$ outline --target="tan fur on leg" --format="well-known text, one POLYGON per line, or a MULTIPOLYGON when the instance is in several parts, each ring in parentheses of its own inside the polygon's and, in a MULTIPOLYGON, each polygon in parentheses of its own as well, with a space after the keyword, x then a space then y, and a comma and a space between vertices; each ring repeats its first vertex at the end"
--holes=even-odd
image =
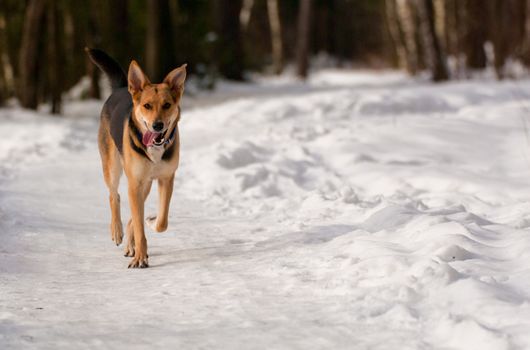
POLYGON ((152 182, 153 181, 141 182, 130 180, 129 185, 129 197, 132 219, 132 224, 135 248, 134 257, 129 264, 129 268, 143 268, 148 267, 147 243, 144 231, 143 219, 144 217, 144 202, 150 190, 152 182))
MULTIPOLYGON (((127 245, 125 249, 124 256, 127 257, 133 257, 135 252, 134 230, 132 222, 132 217, 128 222, 126 230, 127 236, 127 245)), ((144 200, 144 204, 148 196, 151 188, 152 182, 151 182, 146 186, 145 186, 143 195, 144 200)))
POLYGON ((111 239, 118 245, 122 243, 123 233, 120 206, 120 197, 118 191, 119 182, 123 170, 119 154, 116 148, 107 137, 103 137, 100 132, 99 146, 102 162, 105 182, 109 190, 109 200, 111 211, 111 218, 110 229, 111 239))
POLYGON ((157 216, 151 216, 146 219, 146 222, 150 228, 157 232, 162 232, 166 231, 168 224, 168 218, 169 208, 171 197, 173 190, 174 179, 174 175, 167 178, 162 178, 158 180, 159 202, 159 208, 157 216))
POLYGON ((126 257, 133 257, 135 252, 134 247, 134 232, 132 224, 132 219, 129 219, 126 229, 127 239, 127 243, 125 248, 124 255, 126 257))

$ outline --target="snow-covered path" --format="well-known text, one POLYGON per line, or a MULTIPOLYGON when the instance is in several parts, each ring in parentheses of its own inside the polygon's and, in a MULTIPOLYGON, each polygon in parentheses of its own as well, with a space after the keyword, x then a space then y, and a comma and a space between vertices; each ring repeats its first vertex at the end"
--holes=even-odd
MULTIPOLYGON (((176 179, 168 233, 148 233, 150 269, 127 270, 128 258, 111 242, 108 230, 109 213, 96 144, 97 116, 102 102, 69 103, 67 119, 59 119, 15 109, 0 109, 0 348, 82 349, 86 348, 269 349, 530 349, 530 147, 525 134, 525 120, 530 119, 529 81, 499 83, 490 81, 452 83, 436 86, 408 79, 396 73, 349 73, 328 71, 315 75, 307 86, 288 82, 268 82, 215 93, 209 100, 189 98, 181 122, 182 160, 176 179)), ((122 215, 128 219, 128 202, 122 194, 122 215)), ((155 198, 149 198, 147 213, 155 212, 155 198)))

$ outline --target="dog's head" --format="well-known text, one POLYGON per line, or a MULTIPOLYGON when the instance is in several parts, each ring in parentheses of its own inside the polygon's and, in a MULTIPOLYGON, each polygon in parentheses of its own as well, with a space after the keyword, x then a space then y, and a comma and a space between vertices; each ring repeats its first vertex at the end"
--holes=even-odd
POLYGON ((184 82, 186 78, 186 64, 183 65, 171 71, 160 84, 152 84, 143 72, 138 64, 133 60, 129 66, 128 77, 128 89, 133 101, 133 116, 138 127, 142 130, 143 138, 143 142, 145 146, 157 145, 163 141, 166 131, 178 122, 179 114, 179 105, 184 89, 184 82))

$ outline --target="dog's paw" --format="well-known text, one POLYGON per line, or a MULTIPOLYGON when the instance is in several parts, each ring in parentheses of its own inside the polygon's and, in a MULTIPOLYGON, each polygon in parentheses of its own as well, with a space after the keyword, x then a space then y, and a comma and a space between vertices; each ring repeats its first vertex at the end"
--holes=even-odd
POLYGON ((146 225, 152 229, 152 230, 156 231, 157 217, 158 216, 153 215, 152 216, 148 216, 145 220, 146 225))
POLYGON ((149 267, 147 255, 143 257, 137 257, 135 256, 131 261, 128 266, 128 268, 145 268, 149 267))
POLYGON ((135 253, 134 246, 129 244, 125 247, 124 254, 124 256, 127 257, 134 257, 135 253))
POLYGON ((159 223, 157 219, 157 216, 148 216, 145 220, 146 225, 156 232, 162 232, 166 231, 167 227, 167 224, 159 223))
POLYGON ((121 222, 117 222, 115 223, 111 223, 110 228, 112 241, 118 246, 122 243, 123 237, 123 229, 122 224, 121 222))

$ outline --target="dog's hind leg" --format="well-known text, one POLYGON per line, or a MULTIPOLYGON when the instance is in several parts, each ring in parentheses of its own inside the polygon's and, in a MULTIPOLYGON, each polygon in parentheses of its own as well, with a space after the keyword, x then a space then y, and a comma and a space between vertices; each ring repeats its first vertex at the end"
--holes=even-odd
POLYGON ((166 178, 162 178, 158 180, 159 199, 159 207, 157 216, 151 216, 146 219, 147 225, 155 231, 158 232, 163 232, 167 229, 168 223, 168 219, 169 207, 172 194, 173 190, 174 179, 174 175, 169 176, 171 177, 166 178))
POLYGON ((128 222, 126 229, 127 239, 127 243, 125 247, 124 256, 127 257, 133 257, 135 252, 134 245, 134 232, 132 222, 132 217, 128 222))
POLYGON ((111 238, 117 245, 121 244, 123 237, 123 231, 120 207, 120 196, 118 192, 119 181, 123 170, 119 154, 117 150, 107 137, 103 137, 103 139, 100 138, 99 143, 105 182, 109 190, 109 199, 111 211, 111 221, 110 228, 111 238))

